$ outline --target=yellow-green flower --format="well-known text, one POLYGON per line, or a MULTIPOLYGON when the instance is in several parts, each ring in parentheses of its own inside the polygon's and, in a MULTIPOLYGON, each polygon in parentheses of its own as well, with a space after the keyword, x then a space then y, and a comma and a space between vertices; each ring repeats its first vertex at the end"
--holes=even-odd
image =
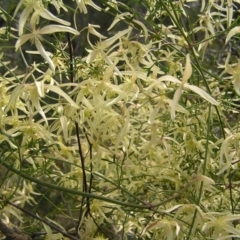
POLYGON ((33 29, 32 33, 22 35, 18 40, 16 43, 15 47, 17 51, 23 44, 24 44, 29 40, 34 43, 38 51, 42 56, 49 64, 53 72, 55 71, 55 66, 52 60, 49 55, 45 50, 40 40, 42 40, 42 35, 46 34, 50 34, 58 32, 69 32, 75 35, 79 35, 79 32, 76 30, 70 27, 59 25, 49 25, 39 29, 33 29))

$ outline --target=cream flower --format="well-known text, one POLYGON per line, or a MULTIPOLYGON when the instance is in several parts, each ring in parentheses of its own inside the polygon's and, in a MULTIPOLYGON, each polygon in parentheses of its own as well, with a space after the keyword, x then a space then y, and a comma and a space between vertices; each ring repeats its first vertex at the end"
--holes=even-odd
POLYGON ((171 117, 173 121, 175 118, 175 112, 178 105, 178 102, 182 94, 184 88, 190 89, 191 90, 195 92, 203 98, 209 102, 214 105, 218 105, 219 103, 215 100, 208 94, 204 91, 198 87, 188 84, 187 82, 190 77, 192 73, 192 69, 190 61, 190 57, 189 54, 187 54, 186 59, 186 64, 183 76, 182 81, 181 81, 178 79, 169 75, 164 76, 159 78, 158 80, 161 81, 167 81, 180 84, 179 88, 175 92, 173 100, 171 104, 171 117))
POLYGON ((37 24, 39 20, 39 16, 48 20, 54 21, 64 25, 70 25, 70 23, 61 19, 56 17, 43 7, 43 5, 41 1, 39 0, 21 0, 17 6, 15 11, 13 17, 15 17, 17 13, 22 6, 26 6, 20 16, 19 23, 18 32, 19 30, 19 35, 20 37, 23 33, 23 29, 31 12, 36 11, 32 14, 34 15, 31 17, 31 27, 34 28, 33 24, 34 25, 37 24))
POLYGON ((101 8, 96 5, 90 0, 76 0, 76 2, 81 13, 83 12, 85 15, 87 12, 87 10, 86 5, 90 5, 91 6, 98 11, 101 11, 101 8))
POLYGON ((25 34, 20 37, 16 43, 15 47, 17 51, 23 44, 24 44, 29 40, 30 40, 35 44, 38 51, 42 56, 48 63, 53 72, 55 71, 55 66, 52 60, 49 55, 50 54, 46 52, 42 44, 41 45, 42 36, 40 35, 49 34, 50 34, 58 32, 67 32, 71 33, 75 35, 79 35, 79 32, 74 29, 70 27, 59 25, 49 25, 39 29, 33 29, 32 33, 28 34, 25 34))

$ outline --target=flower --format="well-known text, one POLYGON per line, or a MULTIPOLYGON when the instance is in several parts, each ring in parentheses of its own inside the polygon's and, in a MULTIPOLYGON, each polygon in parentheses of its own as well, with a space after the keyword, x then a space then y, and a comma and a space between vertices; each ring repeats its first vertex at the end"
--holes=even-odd
POLYGON ((178 102, 182 94, 184 88, 187 88, 195 92, 200 95, 200 96, 214 105, 218 105, 219 103, 215 100, 208 94, 204 91, 198 87, 191 85, 187 83, 188 80, 192 74, 192 69, 190 61, 190 57, 189 54, 187 54, 186 59, 186 64, 185 69, 183 75, 182 81, 181 81, 178 79, 169 75, 168 75, 158 78, 159 81, 167 81, 180 84, 179 88, 176 91, 174 95, 173 100, 171 103, 171 117, 173 121, 175 118, 175 112, 178 106, 178 102))
POLYGON ((90 5, 91 6, 98 11, 101 11, 101 8, 96 5, 90 0, 76 0, 76 2, 81 13, 83 12, 85 15, 87 12, 87 10, 86 5, 90 5))
MULTIPOLYGON (((96 58, 100 56, 106 63, 110 66, 114 65, 113 61, 110 58, 106 52, 111 45, 116 41, 126 34, 129 33, 130 29, 127 29, 119 32, 114 36, 103 41, 102 42, 102 38, 104 38, 104 36, 97 33, 94 29, 94 32, 92 28, 93 25, 92 25, 90 26, 89 27, 89 33, 92 33, 100 38, 100 41, 95 44, 97 45, 93 46, 91 43, 88 37, 89 45, 94 49, 88 49, 86 50, 90 53, 89 54, 86 59, 86 62, 89 63, 93 61, 96 58)), ((114 69, 119 76, 123 76, 122 75, 115 65, 114 69)), ((111 48, 112 49, 116 47, 120 44, 118 43, 111 48)))
POLYGON ((226 65, 226 69, 225 69, 228 74, 232 75, 233 82, 235 91, 236 91, 239 96, 240 94, 240 59, 238 59, 238 62, 234 65, 230 65, 228 62, 226 65))
POLYGON ((16 43, 15 47, 17 51, 24 43, 25 43, 29 40, 30 40, 35 44, 38 51, 42 56, 49 64, 53 72, 55 71, 55 66, 52 60, 49 55, 50 54, 46 52, 42 44, 41 43, 42 37, 41 35, 54 33, 57 32, 69 32, 76 35, 79 35, 79 32, 76 30, 70 27, 59 25, 49 25, 37 30, 34 27, 32 33, 28 34, 25 34, 20 37, 16 43))
POLYGON ((13 15, 13 17, 15 17, 20 8, 24 5, 25 7, 23 11, 20 16, 19 23, 19 35, 22 35, 23 31, 23 28, 29 16, 32 11, 41 7, 42 7, 42 2, 38 0, 21 0, 18 4, 13 15))
POLYGON ((240 215, 228 213, 208 212, 209 213, 205 214, 205 218, 209 220, 207 223, 205 223, 202 229, 203 231, 207 231, 211 229, 213 232, 212 239, 225 239, 229 238, 230 239, 231 237, 238 236, 238 238, 240 234, 240 230, 235 227, 234 226, 232 222, 240 219, 240 215))
POLYGON ((22 5, 25 5, 25 9, 23 11, 20 16, 19 22, 19 26, 18 31, 19 31, 19 35, 20 37, 23 33, 23 29, 25 25, 28 18, 32 11, 35 11, 32 16, 31 19, 30 24, 33 30, 33 28, 35 28, 36 23, 38 23, 39 16, 48 20, 54 21, 64 25, 70 25, 70 23, 66 21, 56 17, 43 7, 41 1, 37 0, 23 0, 19 2, 18 7, 17 5, 13 18, 16 15, 19 9, 22 5))
POLYGON ((162 238, 169 240, 174 239, 178 236, 180 231, 180 227, 177 222, 178 221, 173 221, 165 219, 164 220, 160 219, 157 219, 157 220, 148 224, 143 231, 142 235, 144 235, 147 231, 152 230, 154 231, 159 238, 157 239, 164 239, 162 238))

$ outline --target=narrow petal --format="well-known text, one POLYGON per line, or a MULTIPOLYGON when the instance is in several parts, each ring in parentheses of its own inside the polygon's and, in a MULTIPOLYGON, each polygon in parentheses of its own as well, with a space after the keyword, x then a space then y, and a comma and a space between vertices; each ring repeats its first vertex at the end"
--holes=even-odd
POLYGON ((60 119, 60 121, 63 132, 64 141, 67 143, 68 141, 68 126, 67 117, 65 116, 61 116, 60 119))
POLYGON ((25 0, 21 0, 18 4, 14 12, 13 17, 14 19, 17 14, 22 5, 24 4, 25 0))
POLYGON ((56 17, 48 11, 47 10, 43 8, 42 10, 41 8, 39 15, 44 18, 49 20, 57 22, 64 25, 70 26, 72 24, 69 22, 56 17))
POLYGON ((97 25, 88 24, 88 29, 89 33, 90 33, 102 39, 106 39, 107 37, 101 34, 94 29, 97 28, 101 28, 99 27, 101 26, 97 25))
POLYGON ((158 113, 161 106, 159 104, 158 106, 154 108, 152 112, 148 121, 149 124, 154 124, 155 120, 156 117, 158 113))
POLYGON ((20 48, 18 47, 20 47, 26 42, 31 39, 31 37, 34 35, 30 34, 24 34, 26 35, 22 35, 21 38, 20 36, 15 45, 16 51, 20 48))
POLYGON ((31 101, 33 105, 35 108, 43 118, 45 121, 48 126, 48 122, 45 114, 41 106, 39 101, 40 97, 38 93, 38 92, 37 88, 35 88, 30 91, 31 97, 31 101))
POLYGON ((107 30, 108 31, 113 28, 116 24, 117 23, 121 20, 124 19, 125 16, 129 16, 129 14, 131 18, 132 15, 128 12, 124 13, 121 14, 116 16, 114 20, 110 26, 107 30))
POLYGON ((49 25, 47 26, 46 26, 42 28, 38 31, 40 35, 41 34, 51 34, 57 32, 69 32, 75 35, 79 35, 79 32, 76 30, 70 27, 59 25, 49 25))
POLYGON ((92 59, 95 59, 97 54, 100 52, 99 51, 93 50, 89 50, 90 53, 89 54, 87 57, 86 62, 89 63, 94 60, 92 59))
POLYGON ((240 95, 240 79, 236 79, 234 82, 234 88, 237 94, 240 95))
POLYGON ((130 31, 131 30, 127 29, 119 32, 114 36, 108 39, 103 42, 105 47, 106 47, 106 48, 110 46, 117 40, 130 31))
POLYGON ((230 39, 235 35, 240 33, 240 26, 236 26, 238 27, 233 27, 235 28, 231 29, 226 38, 225 43, 226 45, 230 39))
POLYGON ((101 11, 101 8, 95 4, 90 0, 88 0, 88 5, 92 6, 92 7, 98 11, 101 11))
POLYGON ((42 81, 35 81, 35 83, 39 97, 44 97, 45 93, 44 95, 44 82, 42 81))
POLYGON ((53 62, 51 58, 50 58, 48 53, 46 52, 38 38, 35 38, 35 44, 37 48, 37 49, 42 56, 49 64, 52 71, 55 72, 55 67, 53 62))
POLYGON ((227 14, 227 27, 230 27, 232 22, 233 16, 233 5, 231 2, 231 6, 227 6, 226 8, 227 14))
POLYGON ((186 84, 184 86, 189 89, 196 93, 209 102, 214 105, 218 105, 220 104, 207 93, 198 87, 192 85, 186 84))
POLYGON ((27 17, 28 19, 30 12, 31 14, 32 8, 25 8, 21 14, 19 21, 19 25, 18 29, 19 35, 20 37, 23 33, 23 29, 25 24, 26 24, 27 20, 27 17))
POLYGON ((46 89, 56 93, 66 99, 72 107, 76 107, 74 108, 79 109, 79 106, 66 94, 63 90, 56 86, 52 85, 44 85, 44 89, 45 87, 46 89))
POLYGON ((192 68, 190 60, 190 56, 191 55, 187 54, 186 59, 186 63, 184 72, 182 80, 183 85, 185 83, 186 83, 192 74, 192 68))
POLYGON ((87 9, 84 3, 84 0, 76 0, 76 2, 80 11, 80 13, 84 12, 82 13, 87 14, 87 9))
POLYGON ((161 81, 167 81, 175 83, 181 84, 181 81, 178 79, 174 77, 169 75, 164 75, 166 76, 161 77, 156 80, 161 81))
POLYGON ((141 26, 144 32, 145 42, 148 38, 148 31, 146 27, 142 22, 137 20, 133 20, 133 22, 141 26))
POLYGON ((21 85, 23 84, 19 85, 16 87, 15 88, 12 92, 11 95, 9 102, 7 104, 6 108, 3 110, 7 113, 15 102, 16 102, 18 98, 24 91, 25 90, 23 85, 21 85))
POLYGON ((182 83, 176 91, 174 95, 173 100, 171 104, 171 119, 174 120, 175 118, 175 113, 177 106, 177 105, 182 94, 183 88, 183 86, 182 83))

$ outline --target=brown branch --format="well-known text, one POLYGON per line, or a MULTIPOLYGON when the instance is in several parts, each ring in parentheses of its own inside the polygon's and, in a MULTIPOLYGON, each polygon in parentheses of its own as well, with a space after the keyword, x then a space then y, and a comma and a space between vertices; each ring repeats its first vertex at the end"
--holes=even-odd
MULTIPOLYGON (((52 228, 53 229, 57 232, 62 234, 63 236, 67 237, 72 240, 79 240, 79 238, 77 238, 66 232, 61 229, 60 229, 53 224, 46 220, 38 216, 15 204, 9 201, 7 201, 8 204, 16 208, 22 212, 30 216, 35 219, 36 219, 52 228)), ((26 239, 20 238, 12 238, 8 240, 32 240, 32 238, 24 238, 26 239)), ((6 236, 8 235, 3 234, 6 236)), ((1 228, 0 230, 2 231, 1 228)))
MULTIPOLYGON (((85 167, 85 159, 82 148, 80 133, 79 129, 79 125, 76 121, 75 123, 75 127, 77 139, 78 149, 79 156, 80 158, 80 162, 82 167, 82 171, 83 177, 82 176, 83 184, 83 192, 88 192, 87 183, 87 179, 85 167)), ((74 81, 74 63, 73 48, 71 40, 70 35, 71 34, 67 33, 67 38, 69 50, 69 59, 70 77, 70 82, 73 83, 74 81)), ((82 197, 81 205, 79 213, 79 217, 78 221, 76 225, 76 234, 78 235, 79 228, 79 224, 80 224, 83 217, 84 210, 83 209, 85 198, 86 197, 82 197)), ((87 212, 88 214, 90 210, 89 203, 89 198, 87 198, 87 212)), ((72 89, 73 91, 73 86, 72 89)))
POLYGON ((31 236, 28 235, 24 233, 17 229, 13 228, 14 229, 7 227, 7 225, 3 223, 1 219, 0 220, 0 231, 5 235, 8 240, 32 240, 31 236))

